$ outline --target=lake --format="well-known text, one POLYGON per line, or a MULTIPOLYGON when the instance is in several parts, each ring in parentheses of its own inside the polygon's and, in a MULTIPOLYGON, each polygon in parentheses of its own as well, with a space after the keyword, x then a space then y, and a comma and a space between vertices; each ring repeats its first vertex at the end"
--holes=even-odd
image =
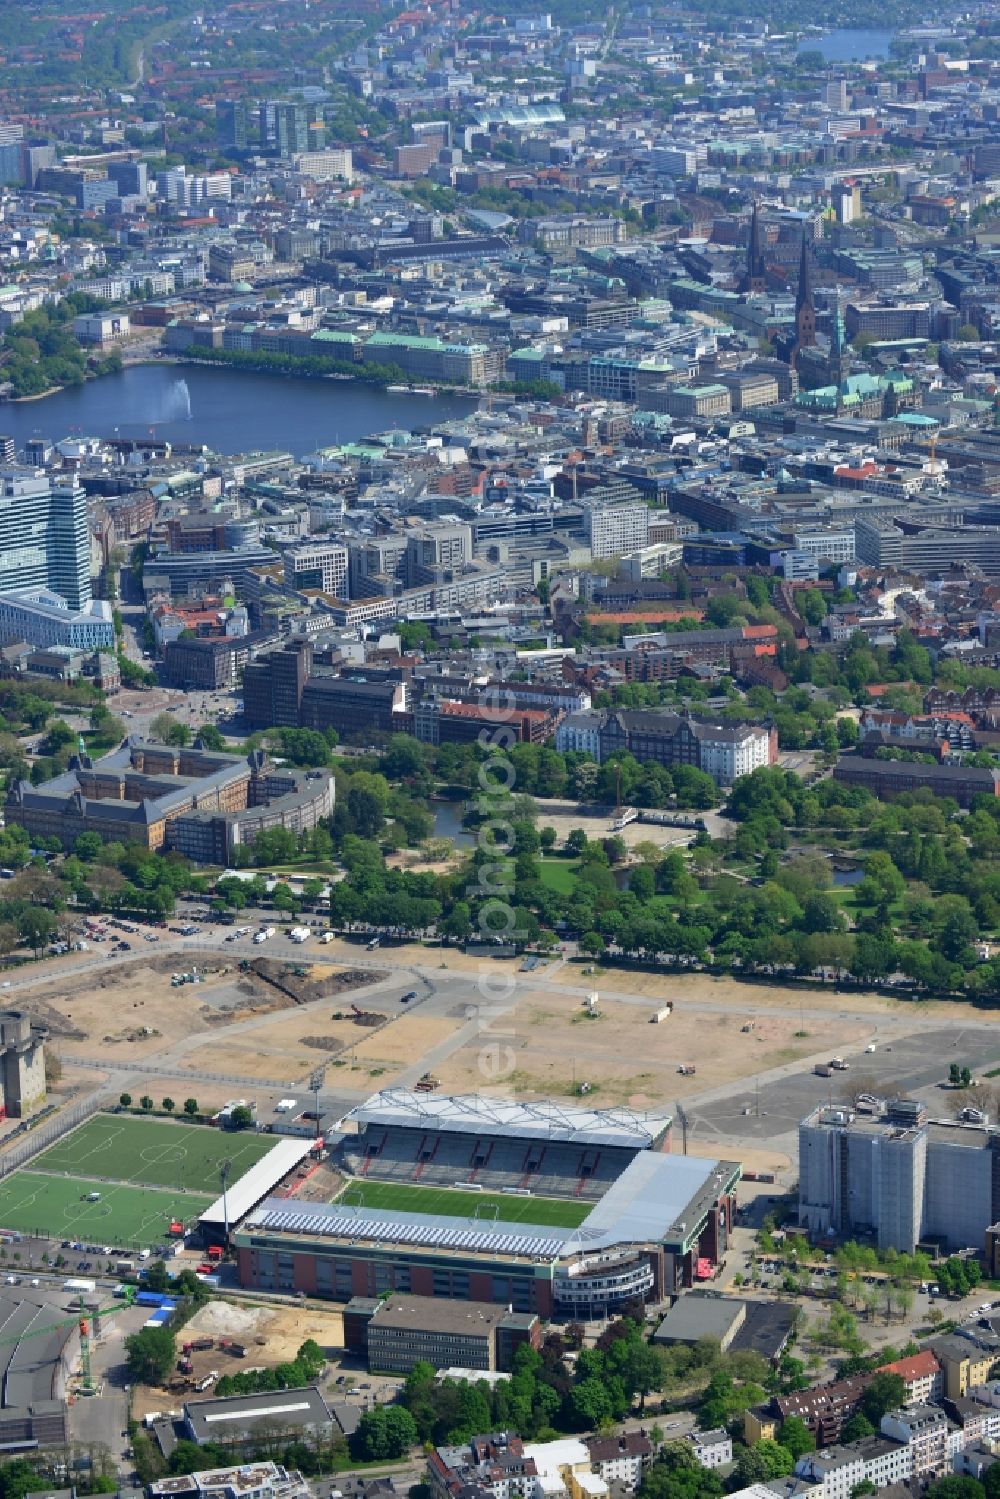
POLYGON ((465 809, 465 798, 457 800, 431 799, 430 808, 434 818, 434 836, 451 839, 456 846, 461 849, 473 848, 475 841, 475 834, 461 825, 465 809))
POLYGON ((895 33, 887 30, 841 28, 820 37, 800 40, 799 51, 820 51, 826 63, 860 61, 889 58, 891 44, 895 33))
POLYGON ((30 437, 43 436, 57 441, 70 436, 137 437, 153 433, 176 444, 204 444, 216 452, 226 454, 283 448, 299 456, 323 446, 354 441, 372 433, 398 428, 405 431, 469 413, 476 405, 475 397, 443 394, 431 397, 388 391, 349 381, 286 378, 231 369, 155 364, 134 367, 28 403, 0 403, 0 433, 12 435, 19 450, 30 437))

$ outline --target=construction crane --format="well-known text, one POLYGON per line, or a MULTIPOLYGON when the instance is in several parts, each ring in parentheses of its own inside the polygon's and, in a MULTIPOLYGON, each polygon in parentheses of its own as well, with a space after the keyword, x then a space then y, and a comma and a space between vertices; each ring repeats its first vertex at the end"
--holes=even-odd
POLYGON ((88 1317, 82 1317, 78 1314, 35 1328, 30 1328, 19 1334, 0 1335, 0 1346, 11 1343, 18 1344, 29 1339, 42 1336, 78 1325, 81 1343, 81 1372, 83 1389, 88 1393, 94 1393, 91 1360, 91 1348, 92 1340, 91 1323, 102 1316, 110 1314, 123 1306, 131 1306, 135 1301, 136 1287, 124 1286, 125 1295, 122 1300, 97 1309, 88 1317))

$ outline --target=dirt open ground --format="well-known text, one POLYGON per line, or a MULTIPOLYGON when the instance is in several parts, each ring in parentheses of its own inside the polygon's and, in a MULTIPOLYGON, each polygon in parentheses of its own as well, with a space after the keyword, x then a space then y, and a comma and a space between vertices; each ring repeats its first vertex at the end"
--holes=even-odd
MULTIPOLYGON (((218 1348, 191 1353, 193 1372, 190 1379, 195 1383, 214 1370, 221 1374, 232 1374, 256 1367, 269 1368, 292 1360, 303 1342, 313 1338, 331 1361, 336 1361, 343 1350, 343 1319, 339 1309, 322 1310, 292 1306, 244 1306, 213 1300, 199 1309, 184 1328, 177 1345, 202 1337, 235 1339, 247 1348, 246 1358, 234 1358, 218 1348)), ((191 1389, 136 1386, 133 1397, 133 1414, 139 1421, 147 1413, 177 1408, 195 1392, 191 1389)))
MULTIPOLYGON (((817 1028, 801 1024, 797 1014, 756 1014, 752 1033, 742 1034, 740 1015, 686 1012, 682 1003, 662 1024, 651 1024, 654 1002, 647 1008, 601 996, 598 1019, 589 1018, 577 996, 536 992, 522 998, 492 1039, 509 1048, 515 1068, 506 1080, 514 1090, 527 1096, 573 1097, 582 1081, 591 1084, 587 1097, 597 1108, 621 1104, 647 1109, 808 1057, 829 1047, 846 1049, 868 1033, 864 1020, 831 1018, 817 1028), (678 1075, 681 1063, 697 1068, 693 1076, 678 1075)), ((480 1043, 477 1039, 436 1066, 444 1091, 471 1092, 481 1086, 480 1043)))

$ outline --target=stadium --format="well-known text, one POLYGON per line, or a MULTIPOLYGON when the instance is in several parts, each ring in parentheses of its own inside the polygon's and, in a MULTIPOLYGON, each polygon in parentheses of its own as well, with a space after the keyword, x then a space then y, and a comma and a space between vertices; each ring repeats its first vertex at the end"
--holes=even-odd
POLYGON ((609 1316, 635 1299, 660 1300, 713 1274, 729 1242, 739 1163, 670 1155, 671 1116, 623 1109, 589 1110, 548 1102, 518 1102, 486 1096, 443 1096, 389 1088, 352 1111, 327 1143, 347 1182, 332 1204, 266 1198, 245 1217, 232 1235, 243 1287, 305 1293, 343 1300, 391 1291, 508 1304, 516 1311, 576 1319, 609 1316))

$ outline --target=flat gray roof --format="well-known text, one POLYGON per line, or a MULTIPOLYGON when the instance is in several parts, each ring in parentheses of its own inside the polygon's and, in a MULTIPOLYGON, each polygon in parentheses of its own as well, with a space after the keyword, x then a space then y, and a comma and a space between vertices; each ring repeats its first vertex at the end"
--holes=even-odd
POLYGON ((326 1426, 332 1421, 332 1414, 321 1393, 315 1386, 225 1398, 211 1398, 187 1402, 185 1406, 186 1419, 196 1441, 202 1443, 215 1440, 223 1441, 240 1431, 252 1431, 258 1423, 272 1424, 278 1420, 284 1426, 326 1426))
POLYGON ((595 1239, 605 1243, 666 1241, 673 1240, 685 1243, 696 1236, 719 1196, 731 1189, 740 1174, 739 1163, 645 1151, 636 1156, 591 1211, 580 1231, 590 1245, 595 1239))

